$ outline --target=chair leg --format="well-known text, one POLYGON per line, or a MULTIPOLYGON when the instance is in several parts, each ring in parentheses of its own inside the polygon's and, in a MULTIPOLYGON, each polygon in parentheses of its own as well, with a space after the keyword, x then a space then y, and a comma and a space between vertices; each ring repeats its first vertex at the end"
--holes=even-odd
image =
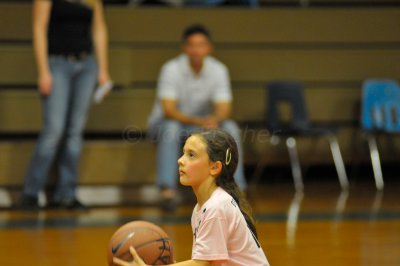
MULTIPOLYGON (((255 169, 253 174, 251 178, 251 184, 249 185, 255 185, 258 183, 263 171, 265 167, 265 159, 261 156, 259 157, 261 157, 258 161, 255 169)), ((278 145, 280 141, 280 137, 276 136, 271 136, 270 141, 272 145, 278 145)))
POLYGON ((339 217, 344 212, 349 195, 349 190, 342 190, 337 200, 336 205, 336 213, 339 217))
POLYGON ((373 168, 376 185, 376 186, 378 190, 382 190, 384 188, 384 184, 382 171, 381 166, 379 153, 375 137, 369 134, 368 138, 368 142, 370 151, 370 155, 373 168))
POLYGON ((330 138, 329 136, 330 147, 335 165, 337 171, 340 184, 343 190, 344 189, 348 189, 349 185, 348 178, 346 172, 345 167, 337 139, 335 136, 331 136, 330 138))
POLYGON ((256 168, 251 179, 251 185, 256 185, 258 183, 262 173, 263 172, 265 163, 264 164, 264 159, 261 155, 261 157, 258 162, 256 166, 256 168))
POLYGON ((303 190, 304 186, 303 184, 302 177, 301 169, 298 155, 297 151, 296 142, 295 138, 291 137, 288 137, 286 141, 286 145, 288 149, 291 165, 292 173, 295 185, 295 190, 299 191, 303 190))

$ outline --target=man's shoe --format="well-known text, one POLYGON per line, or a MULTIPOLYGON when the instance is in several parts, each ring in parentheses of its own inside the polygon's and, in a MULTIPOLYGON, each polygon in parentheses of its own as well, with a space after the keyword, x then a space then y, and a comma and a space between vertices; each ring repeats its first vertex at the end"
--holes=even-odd
POLYGON ((53 203, 49 204, 49 208, 63 209, 70 210, 79 210, 84 211, 89 209, 88 207, 81 203, 78 199, 74 198, 75 199, 66 199, 59 201, 51 202, 53 203))
POLYGON ((177 204, 175 199, 173 198, 165 198, 161 200, 160 205, 160 206, 163 211, 170 212, 175 212, 176 208, 177 208, 177 204))

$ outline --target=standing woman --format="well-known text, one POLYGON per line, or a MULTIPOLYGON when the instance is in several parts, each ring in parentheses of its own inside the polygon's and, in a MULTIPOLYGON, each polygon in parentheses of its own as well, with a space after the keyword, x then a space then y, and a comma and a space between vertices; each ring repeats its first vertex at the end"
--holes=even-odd
POLYGON ((103 84, 111 79, 108 72, 107 45, 108 39, 101 0, 33 0, 33 43, 38 72, 38 87, 41 98, 43 114, 43 127, 26 175, 23 194, 20 204, 22 209, 39 210, 38 195, 45 186, 50 168, 55 158, 59 158, 58 165, 59 179, 52 202, 53 206, 62 208, 75 209, 80 209, 85 207, 77 200, 75 192, 78 174, 78 168, 82 145, 82 134, 96 83, 103 84))

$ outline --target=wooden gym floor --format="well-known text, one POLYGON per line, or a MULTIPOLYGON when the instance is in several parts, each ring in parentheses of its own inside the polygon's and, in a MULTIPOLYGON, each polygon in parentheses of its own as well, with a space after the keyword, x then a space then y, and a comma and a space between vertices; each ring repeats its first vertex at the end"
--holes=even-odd
MULTIPOLYGON (((272 265, 286 266, 297 265, 349 266, 368 265, 380 266, 387 265, 400 265, 400 180, 393 179, 387 182, 384 192, 377 192, 372 180, 354 184, 348 192, 341 192, 337 182, 329 181, 310 182, 306 184, 305 193, 295 194, 291 183, 281 184, 264 184, 250 190, 249 196, 258 220, 257 227, 262 245, 272 265)), ((173 240, 176 259, 179 261, 190 258, 192 235, 190 225, 190 217, 193 202, 181 206, 175 214, 164 214, 155 207, 141 207, 135 206, 108 208, 94 208, 87 212, 49 211, 42 211, 38 213, 26 213, 8 210, 0 210, 0 265, 51 266, 106 266, 106 249, 108 240, 118 226, 128 221, 139 219, 149 220, 162 226, 173 240)))

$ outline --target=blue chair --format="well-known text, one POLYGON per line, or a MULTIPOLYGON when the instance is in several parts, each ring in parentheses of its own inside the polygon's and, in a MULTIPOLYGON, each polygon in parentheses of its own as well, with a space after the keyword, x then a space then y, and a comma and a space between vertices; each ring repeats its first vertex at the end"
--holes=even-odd
POLYGON ((376 141, 376 135, 381 133, 385 134, 400 133, 400 89, 398 84, 395 80, 375 79, 369 79, 363 82, 362 90, 361 125, 362 129, 367 135, 368 142, 370 151, 370 155, 377 189, 379 190, 383 189, 384 185, 379 153, 376 141))
MULTIPOLYGON (((280 137, 285 138, 290 160, 292 172, 296 190, 298 191, 303 189, 303 184, 300 163, 297 150, 296 137, 325 137, 329 140, 331 151, 342 189, 347 189, 349 185, 345 168, 336 135, 338 129, 331 127, 318 127, 311 125, 308 116, 303 90, 303 85, 295 81, 274 81, 267 84, 266 121, 266 126, 272 135, 271 140, 273 144, 278 142, 280 137), (280 104, 288 104, 291 108, 291 119, 285 122, 279 111, 280 104)), ((261 172, 261 160, 257 165, 254 178, 258 178, 261 172)))

